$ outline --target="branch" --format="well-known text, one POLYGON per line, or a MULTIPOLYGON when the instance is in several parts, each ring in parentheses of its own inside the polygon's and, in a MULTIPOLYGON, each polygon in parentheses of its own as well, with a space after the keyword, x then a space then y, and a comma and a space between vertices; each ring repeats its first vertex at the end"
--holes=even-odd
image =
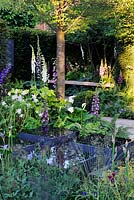
POLYGON ((83 15, 89 7, 91 5, 88 5, 83 11, 80 16, 76 17, 72 23, 70 24, 72 25, 69 25, 65 32, 66 33, 75 23, 79 21, 80 17, 81 19, 83 15))
POLYGON ((70 24, 72 25, 69 25, 65 32, 65 33, 72 27, 73 27, 74 24, 78 21, 79 21, 79 19, 83 16, 78 16, 78 17, 74 19, 74 21, 70 24))

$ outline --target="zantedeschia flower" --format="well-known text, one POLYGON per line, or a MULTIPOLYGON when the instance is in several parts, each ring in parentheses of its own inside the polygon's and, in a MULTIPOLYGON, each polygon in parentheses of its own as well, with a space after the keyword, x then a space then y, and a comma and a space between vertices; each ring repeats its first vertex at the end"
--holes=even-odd
POLYGON ((74 100, 75 96, 69 96, 68 101, 73 104, 74 102, 74 100))
POLYGON ((83 109, 85 109, 86 105, 86 103, 83 103, 82 106, 83 109))
POLYGON ((9 96, 11 96, 11 92, 9 90, 8 95, 9 96))
POLYGON ((17 108, 16 113, 20 115, 22 112, 21 108, 19 109, 18 110, 17 108))
POLYGON ((24 116, 24 114, 20 114, 20 116, 18 117, 23 118, 24 116))
POLYGON ((67 110, 71 113, 75 112, 74 111, 74 107, 69 107, 67 110))

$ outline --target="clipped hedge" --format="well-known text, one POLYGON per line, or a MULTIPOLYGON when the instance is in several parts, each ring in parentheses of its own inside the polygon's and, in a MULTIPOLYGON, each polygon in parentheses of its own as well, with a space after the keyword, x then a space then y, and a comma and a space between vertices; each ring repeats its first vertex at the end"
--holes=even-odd
POLYGON ((5 22, 1 19, 0 20, 0 72, 1 70, 5 66, 7 59, 7 53, 6 55, 7 47, 7 42, 6 38, 7 30, 5 22))

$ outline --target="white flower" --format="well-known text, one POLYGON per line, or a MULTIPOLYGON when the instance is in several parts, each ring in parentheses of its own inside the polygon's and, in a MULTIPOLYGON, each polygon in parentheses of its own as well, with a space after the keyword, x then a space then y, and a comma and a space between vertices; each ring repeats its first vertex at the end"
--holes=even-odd
POLYGON ((126 140, 125 145, 126 149, 128 145, 128 141, 126 140))
MULTIPOLYGON (((39 113, 39 117, 42 117, 43 113, 39 113)), ((37 111, 36 110, 36 112, 37 112, 37 111)))
POLYGON ((69 107, 67 110, 71 113, 75 112, 74 111, 74 107, 69 107))
POLYGON ((36 95, 34 93, 32 96, 33 99, 36 99, 36 95))
POLYGON ((32 50, 32 54, 31 63, 31 68, 32 74, 35 74, 36 63, 35 65, 36 61, 36 60, 33 46, 31 44, 30 46, 32 50))
POLYGON ((9 90, 8 95, 9 96, 11 96, 11 92, 9 90))
POLYGON ((29 92, 29 90, 23 90, 21 94, 24 95, 28 94, 29 92))
POLYGON ((24 114, 20 114, 20 116, 18 117, 23 118, 24 116, 24 114))
POLYGON ((125 162, 127 163, 128 162, 130 158, 130 153, 128 149, 127 153, 127 157, 126 155, 125 162))
POLYGON ((12 95, 11 99, 14 100, 16 100, 18 97, 18 95, 14 94, 16 95, 12 95))
POLYGON ((4 145, 1 147, 5 150, 9 149, 8 148, 8 145, 4 145))
POLYGON ((42 55, 41 54, 42 66, 42 73, 41 71, 42 78, 42 80, 45 84, 47 82, 48 78, 47 71, 47 67, 44 56, 42 55))
POLYGON ((38 102, 38 98, 37 100, 36 95, 32 95, 32 98, 35 103, 36 103, 38 102))
POLYGON ((53 165, 55 162, 55 156, 53 154, 52 156, 46 159, 48 165, 53 165))
POLYGON ((75 96, 69 96, 68 101, 73 104, 74 102, 74 100, 75 96))
POLYGON ((65 160, 64 164, 64 168, 67 169, 69 166, 69 160, 65 160))
POLYGON ((2 106, 3 106, 7 105, 5 101, 3 101, 1 102, 2 106))
POLYGON ((126 147, 123 146, 123 153, 126 155, 127 150, 126 147))
POLYGON ((33 151, 29 154, 28 154, 27 158, 28 160, 32 160, 32 159, 35 154, 35 152, 33 151))
POLYGON ((22 111, 20 107, 19 109, 16 110, 16 113, 20 115, 22 111))
POLYGON ((33 99, 33 100, 36 104, 38 101, 38 99, 33 99))
POLYGON ((83 103, 82 106, 83 109, 85 109, 86 105, 86 103, 83 103))
POLYGON ((22 96, 20 94, 17 99, 17 100, 21 102, 22 100, 22 96))

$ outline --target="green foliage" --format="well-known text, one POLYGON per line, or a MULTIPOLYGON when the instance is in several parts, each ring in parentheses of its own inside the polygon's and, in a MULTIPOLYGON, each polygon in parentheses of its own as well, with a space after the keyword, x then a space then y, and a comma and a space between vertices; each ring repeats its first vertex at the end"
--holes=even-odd
POLYGON ((125 47, 123 51, 119 56, 119 63, 121 67, 124 71, 129 70, 134 70, 134 66, 133 68, 134 64, 134 47, 133 45, 129 45, 125 47))
POLYGON ((50 166, 46 163, 46 159, 45 155, 41 154, 41 160, 36 157, 34 157, 30 160, 28 160, 28 158, 23 159, 15 158, 14 157, 9 161, 3 160, 1 161, 8 165, 6 165, 1 173, 0 180, 0 198, 6 200, 13 200, 11 199, 18 200, 22 200, 26 199, 30 200, 30 199, 34 200, 38 199, 55 200, 65 200, 72 192, 75 187, 79 184, 80 180, 78 176, 72 171, 74 170, 70 170, 67 173, 64 169, 60 169, 54 166, 50 166))
POLYGON ((98 177, 91 179, 85 179, 81 185, 79 190, 77 190, 74 196, 76 196, 76 199, 81 200, 81 199, 90 200, 98 200, 96 199, 103 200, 103 199, 110 200, 125 200, 126 198, 132 200, 134 197, 134 193, 133 186, 134 188, 133 179, 133 170, 134 172, 133 166, 130 166, 129 169, 129 174, 128 181, 126 181, 126 178, 125 167, 121 167, 119 171, 120 172, 114 173, 116 174, 114 180, 113 184, 108 177, 112 176, 112 172, 108 171, 104 172, 102 176, 103 177, 98 177))
POLYGON ((33 128, 31 129, 37 128, 41 126, 41 119, 40 114, 48 107, 53 109, 55 107, 56 109, 56 102, 58 102, 55 95, 53 90, 49 90, 47 87, 43 87, 39 89, 35 88, 37 87, 32 85, 30 89, 13 89, 13 88, 8 92, 8 96, 3 97, 1 102, 0 109, 0 117, 1 121, 0 125, 0 129, 4 135, 9 137, 9 135, 16 136, 20 131, 33 128))
POLYGON ((87 90, 89 91, 83 91, 78 93, 75 98, 74 101, 75 106, 80 107, 82 107, 80 106, 84 103, 86 103, 86 109, 89 113, 91 109, 91 107, 92 99, 95 93, 95 91, 87 90))
POLYGON ((100 102, 100 113, 101 113, 106 116, 111 116, 111 117, 116 115, 117 114, 118 114, 120 118, 128 118, 133 119, 134 117, 134 113, 132 111, 132 107, 131 105, 133 101, 132 95, 131 97, 128 96, 126 91, 122 92, 119 92, 119 91, 115 89, 110 89, 112 90, 100 90, 99 94, 100 102))
POLYGON ((33 28, 35 25, 35 20, 33 15, 30 11, 26 10, 28 11, 19 11, 19 12, 15 10, 11 9, 0 9, 0 18, 4 20, 7 24, 9 27, 13 29, 13 28, 24 27, 29 27, 33 28))
POLYGON ((134 32, 134 26, 133 28, 134 20, 134 2, 130 0, 122 0, 124 1, 117 0, 119 1, 115 1, 113 12, 114 12, 116 27, 117 32, 117 36, 121 42, 122 40, 124 44, 132 44, 134 41, 134 36, 133 38, 134 32))

